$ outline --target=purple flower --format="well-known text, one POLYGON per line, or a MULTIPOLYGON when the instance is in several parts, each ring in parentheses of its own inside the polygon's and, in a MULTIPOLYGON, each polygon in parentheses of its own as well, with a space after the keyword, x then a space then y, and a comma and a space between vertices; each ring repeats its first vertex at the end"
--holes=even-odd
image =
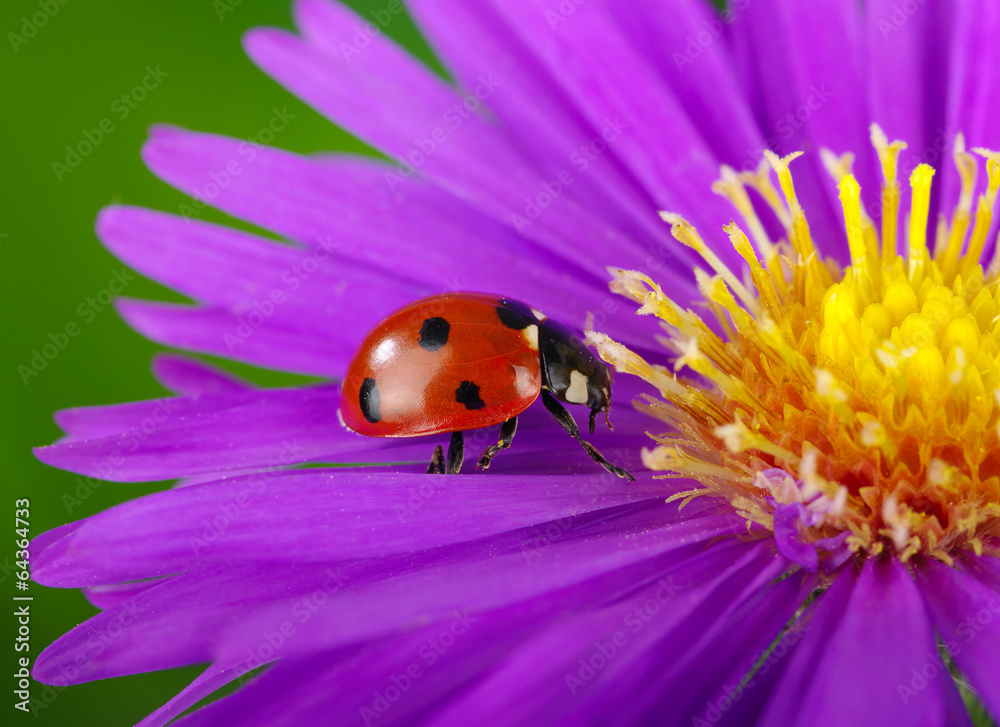
MULTIPOLYGON (((177 188, 286 242, 173 215, 120 205, 100 214, 98 235, 126 264, 192 298, 191 306, 121 299, 117 309, 136 330, 163 345, 337 381, 362 335, 381 317, 424 294, 485 289, 528 302, 558 320, 582 327, 591 312, 592 342, 618 370, 614 433, 595 433, 594 445, 639 476, 631 485, 599 469, 537 404, 524 413, 513 448, 498 455, 489 474, 423 475, 434 439, 364 439, 340 426, 336 382, 264 391, 191 357, 166 354, 154 361, 154 374, 177 397, 58 412, 65 439, 36 451, 41 460, 85 476, 125 482, 182 478, 180 485, 43 534, 32 545, 33 576, 45 585, 82 589, 101 612, 51 645, 34 664, 37 680, 67 684, 195 663, 209 664, 204 674, 142 724, 165 724, 226 683, 266 666, 235 693, 182 718, 180 724, 969 724, 955 674, 1000 716, 1000 490, 997 301, 992 207, 1000 181, 1000 160, 989 152, 985 181, 965 145, 1000 147, 995 43, 1000 7, 988 2, 738 0, 721 16, 700 0, 620 3, 598 0, 485 3, 415 0, 408 5, 454 78, 454 85, 433 74, 380 34, 398 2, 366 19, 321 0, 296 3, 297 34, 269 29, 250 32, 245 45, 258 65, 314 107, 391 158, 308 157, 212 135, 159 126, 142 152, 153 172, 177 188)), ((497 440, 489 430, 466 444, 475 451, 497 440)))

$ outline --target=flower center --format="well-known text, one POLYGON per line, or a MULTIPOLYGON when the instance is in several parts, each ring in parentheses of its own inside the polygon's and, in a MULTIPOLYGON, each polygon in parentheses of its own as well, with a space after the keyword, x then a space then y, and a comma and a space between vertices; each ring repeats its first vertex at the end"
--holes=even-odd
POLYGON ((949 563, 956 548, 980 552, 1000 530, 1000 257, 985 271, 980 265, 1000 181, 1000 154, 980 149, 972 150, 985 159, 989 184, 972 211, 977 165, 959 135, 954 156, 962 179, 960 198, 949 223, 943 216, 936 227, 933 255, 928 250, 928 218, 933 167, 921 163, 911 174, 912 196, 905 255, 896 254, 900 196, 896 170, 902 142, 890 143, 875 125, 871 133, 884 173, 880 230, 862 208, 849 154, 839 158, 824 151, 824 163, 838 182, 852 264, 845 270, 816 254, 805 213, 796 196, 789 165, 800 153, 781 158, 766 151, 767 160, 756 172, 739 174, 726 167, 713 189, 735 204, 755 245, 735 222, 723 227, 749 270, 744 281, 730 270, 680 215, 663 213, 675 237, 698 252, 712 272, 694 270, 712 322, 674 303, 648 276, 618 269, 613 289, 641 303, 640 314, 653 314, 664 320, 668 345, 677 355, 673 370, 649 363, 602 334, 588 334, 605 359, 619 370, 639 375, 657 387, 664 400, 647 399, 639 406, 671 427, 643 457, 648 467, 699 480, 702 486, 674 497, 710 494, 728 498, 748 521, 773 530, 779 548, 806 568, 833 567, 854 553, 873 556, 890 547, 904 560, 923 552, 949 563), (750 202, 750 188, 756 190, 781 220, 787 239, 772 243, 750 202))

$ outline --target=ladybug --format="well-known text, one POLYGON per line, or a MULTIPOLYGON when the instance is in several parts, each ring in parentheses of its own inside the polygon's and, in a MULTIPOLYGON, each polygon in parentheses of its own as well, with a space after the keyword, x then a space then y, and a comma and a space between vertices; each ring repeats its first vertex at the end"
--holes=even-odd
POLYGON ((565 431, 580 443, 592 459, 617 476, 633 481, 633 475, 607 461, 593 446, 582 438, 577 424, 560 402, 590 407, 589 429, 594 433, 596 417, 601 411, 610 430, 611 376, 609 369, 567 328, 521 302, 484 293, 462 292, 431 296, 411 303, 382 320, 365 338, 350 363, 342 388, 340 411, 343 422, 356 433, 374 437, 410 437, 452 432, 446 462, 440 444, 435 450, 427 473, 459 473, 464 457, 463 431, 500 424, 499 442, 488 447, 478 461, 478 468, 487 469, 494 455, 511 445, 519 415, 541 395, 543 404, 565 431))

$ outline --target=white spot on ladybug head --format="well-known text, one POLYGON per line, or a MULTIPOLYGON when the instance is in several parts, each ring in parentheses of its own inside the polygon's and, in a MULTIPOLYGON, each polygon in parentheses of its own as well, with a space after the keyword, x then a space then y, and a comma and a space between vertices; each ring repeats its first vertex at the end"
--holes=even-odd
POLYGON ((531 325, 523 328, 523 333, 530 348, 535 351, 539 351, 538 334, 538 325, 531 325))
POLYGON ((531 308, 532 313, 539 321, 543 321, 547 319, 546 315, 537 309, 531 308))
POLYGON ((577 404, 583 404, 587 402, 588 398, 588 377, 576 370, 570 372, 570 384, 565 393, 565 399, 568 403, 577 404))

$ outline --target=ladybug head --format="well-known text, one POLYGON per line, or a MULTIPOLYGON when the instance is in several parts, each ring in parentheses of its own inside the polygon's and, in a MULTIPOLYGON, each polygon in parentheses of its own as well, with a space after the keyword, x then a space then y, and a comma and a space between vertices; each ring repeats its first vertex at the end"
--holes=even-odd
POLYGON ((546 319, 539 325, 539 346, 543 383, 555 398, 568 404, 585 404, 591 409, 589 432, 594 433, 596 416, 603 411, 610 430, 609 410, 611 403, 611 372, 604 363, 585 345, 581 339, 566 327, 550 319, 546 319))

